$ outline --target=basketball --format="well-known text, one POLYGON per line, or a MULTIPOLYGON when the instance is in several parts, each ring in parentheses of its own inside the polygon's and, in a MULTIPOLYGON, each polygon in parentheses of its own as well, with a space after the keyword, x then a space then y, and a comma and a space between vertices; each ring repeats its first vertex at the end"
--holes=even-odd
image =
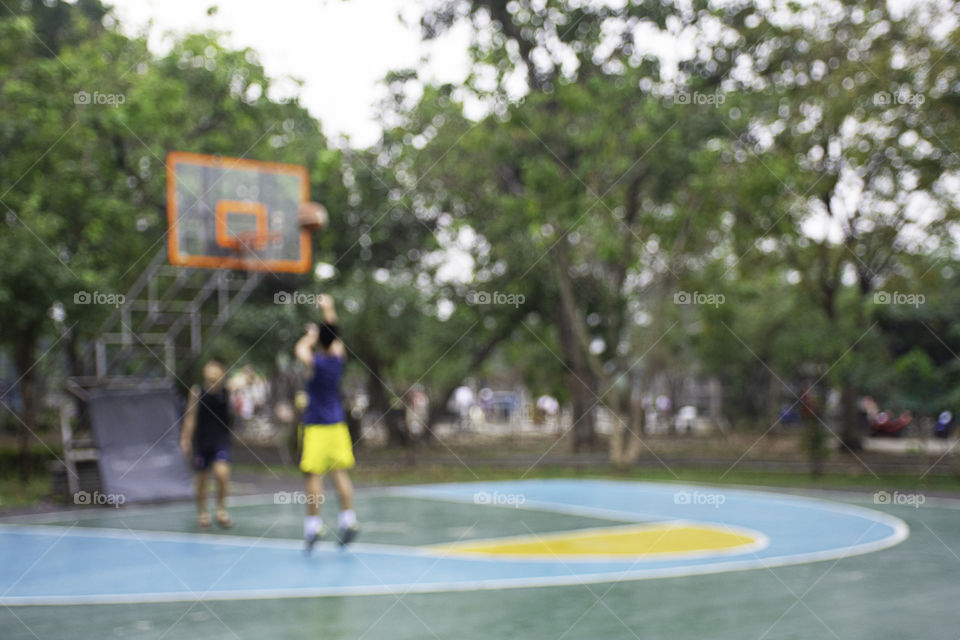
POLYGON ((312 232, 316 232, 324 229, 327 225, 329 218, 326 208, 318 203, 312 202, 306 202, 301 204, 299 211, 297 222, 300 227, 312 232))

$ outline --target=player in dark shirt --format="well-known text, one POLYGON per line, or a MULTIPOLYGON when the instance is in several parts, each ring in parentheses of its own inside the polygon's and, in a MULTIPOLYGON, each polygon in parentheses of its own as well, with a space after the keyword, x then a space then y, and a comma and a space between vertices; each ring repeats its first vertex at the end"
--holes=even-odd
POLYGON ((209 360, 203 367, 203 386, 196 385, 191 388, 179 444, 185 456, 191 463, 197 474, 197 492, 198 526, 206 529, 211 523, 207 507, 208 472, 212 470, 217 483, 217 504, 215 514, 217 524, 225 529, 232 525, 225 504, 229 484, 230 410, 230 399, 224 383, 226 371, 224 365, 216 360, 209 360))

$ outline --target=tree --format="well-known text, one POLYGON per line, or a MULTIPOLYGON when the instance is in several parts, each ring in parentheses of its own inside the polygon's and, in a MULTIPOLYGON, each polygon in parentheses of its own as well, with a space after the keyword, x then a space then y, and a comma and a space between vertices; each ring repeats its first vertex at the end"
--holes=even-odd
POLYGON ((0 139, 0 190, 6 221, 0 241, 5 258, 0 275, 0 300, 4 300, 0 341, 13 351, 24 402, 20 422, 22 452, 36 428, 36 368, 41 340, 49 336, 67 343, 73 375, 86 372, 84 345, 116 305, 94 304, 106 293, 108 302, 124 291, 150 257, 163 246, 165 231, 164 156, 172 148, 314 164, 321 158, 326 146, 318 125, 296 101, 275 102, 266 97, 270 84, 252 51, 226 51, 212 36, 188 36, 159 60, 149 53, 144 39, 132 39, 89 19, 94 3, 57 3, 41 8, 42 33, 54 34, 38 54, 33 33, 34 18, 21 15, 0 19, 3 43, 0 119, 5 123, 0 139), (60 336, 48 316, 52 308, 65 316, 66 335, 60 336), (51 26, 52 20, 70 16, 62 27, 51 26))
MULTIPOLYGON (((570 3, 445 2, 425 14, 423 24, 428 39, 457 20, 468 20, 475 28, 474 71, 463 88, 487 100, 494 112, 458 140, 446 132, 447 120, 424 149, 425 162, 438 164, 443 180, 430 199, 480 232, 491 249, 486 259, 501 269, 510 287, 538 289, 541 306, 533 310, 557 327, 550 335, 534 335, 535 342, 555 355, 557 374, 563 376, 572 403, 575 451, 595 446, 594 408, 602 404, 623 417, 635 370, 647 381, 664 370, 671 357, 659 345, 671 328, 663 302, 672 297, 688 256, 700 251, 718 217, 692 197, 690 176, 705 160, 701 143, 723 131, 704 105, 673 109, 656 60, 642 53, 637 34, 645 27, 661 29, 667 16, 680 13, 673 6, 575 7, 570 3), (521 71, 527 83, 522 101, 510 95, 508 84, 521 71), (615 25, 612 36, 602 25, 615 25)), ((635 433, 641 427, 637 411, 632 427, 619 417, 616 424, 635 433)))
POLYGON ((739 258, 745 271, 757 264, 786 263, 798 279, 798 285, 827 321, 826 337, 841 336, 823 362, 829 367, 827 380, 842 391, 842 441, 847 452, 860 449, 856 396, 866 389, 869 378, 867 339, 875 326, 871 319, 874 296, 910 256, 952 245, 948 231, 958 220, 948 180, 958 161, 945 141, 955 137, 950 80, 955 61, 954 32, 946 38, 932 36, 915 13, 894 17, 883 2, 845 6, 838 14, 817 5, 805 8, 789 5, 787 20, 768 12, 754 12, 749 27, 740 28, 741 38, 723 55, 744 61, 751 72, 741 74, 736 89, 742 93, 742 117, 727 126, 737 135, 726 151, 732 160, 728 175, 720 176, 729 199, 725 202, 738 220, 738 255, 766 253, 766 259, 739 258))

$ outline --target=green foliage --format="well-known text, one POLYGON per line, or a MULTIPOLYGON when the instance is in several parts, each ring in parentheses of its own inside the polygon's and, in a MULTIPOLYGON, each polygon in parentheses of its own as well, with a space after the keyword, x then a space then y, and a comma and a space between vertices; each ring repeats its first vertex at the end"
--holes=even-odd
POLYGON ((958 214, 950 181, 957 168, 957 31, 935 37, 915 14, 891 15, 884 2, 825 6, 641 2, 630 3, 437 1, 426 9, 420 26, 429 40, 461 21, 473 30, 471 73, 461 85, 423 83, 416 69, 397 69, 385 77, 381 141, 367 149, 333 148, 298 99, 271 100, 271 81, 252 50, 229 50, 215 33, 186 35, 159 57, 142 38, 123 36, 99 2, 28 3, 20 13, 0 18, 0 346, 12 350, 62 337, 78 353, 113 309, 73 302, 79 291, 123 292, 163 244, 165 228, 164 156, 175 149, 304 164, 310 169, 312 197, 330 210, 332 231, 315 236, 316 260, 327 264, 323 281, 313 275, 269 277, 212 348, 227 360, 250 361, 272 371, 316 310, 273 302, 277 291, 330 292, 336 297, 350 357, 349 385, 367 387, 383 406, 422 384, 436 405, 466 377, 515 382, 578 404, 581 418, 596 401, 621 408, 632 385, 648 391, 656 379, 717 376, 727 389, 729 415, 753 421, 767 418, 808 383, 871 394, 927 414, 959 403, 955 227, 958 214), (652 33, 693 38, 696 51, 669 71, 643 39, 652 33), (926 303, 915 305, 877 303, 877 293, 923 295, 926 303), (474 304, 477 294, 512 295, 517 304, 474 304), (490 111, 476 121, 465 116, 465 105, 477 100, 490 111), (683 304, 683 293, 711 296, 715 303, 683 304), (63 307, 65 325, 52 322, 50 311, 63 307))

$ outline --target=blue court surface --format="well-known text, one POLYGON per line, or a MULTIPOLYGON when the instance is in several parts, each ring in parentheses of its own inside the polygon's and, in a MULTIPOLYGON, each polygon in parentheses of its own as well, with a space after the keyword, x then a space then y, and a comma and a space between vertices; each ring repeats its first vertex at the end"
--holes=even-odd
MULTIPOLYGON (((726 608, 714 637, 833 637, 827 630, 874 626, 856 617, 922 596, 923 584, 908 588, 900 581, 915 577, 917 565, 936 567, 925 579, 932 589, 925 606, 943 622, 958 620, 954 608, 941 608, 936 591, 960 573, 956 504, 874 508, 862 498, 839 500, 764 491, 670 484, 565 479, 426 485, 365 490, 357 494, 362 539, 344 550, 327 541, 305 556, 300 538, 302 507, 271 495, 236 498, 232 512, 237 525, 229 531, 197 532, 190 504, 74 511, 40 518, 8 518, 0 524, 0 638, 97 637, 99 633, 147 637, 264 637, 267 611, 281 637, 310 637, 309 630, 328 630, 326 637, 431 637, 488 637, 473 628, 454 633, 458 611, 471 602, 486 607, 499 600, 497 624, 506 637, 561 637, 565 628, 550 621, 557 602, 565 602, 561 620, 577 609, 584 611, 573 638, 608 627, 589 620, 605 611, 628 637, 697 637, 699 621, 684 609, 694 603, 708 619, 722 602, 726 608), (326 625, 318 618, 303 628, 296 622, 308 610, 377 612, 326 625), (647 628, 636 618, 674 616, 674 635, 662 623, 647 628), (84 617, 74 636, 49 623, 84 617), (800 614, 803 633, 786 634, 800 614), (521 616, 510 605, 524 601, 531 607, 521 616), (402 612, 410 614, 403 625, 387 620, 402 612), (748 627, 738 627, 728 616, 739 615, 748 627), (126 629, 132 616, 143 629, 126 629), (820 610, 810 604, 825 598, 820 610), (827 622, 841 612, 842 622, 827 622)), ((336 509, 330 504, 324 512, 330 526, 336 509)), ((897 637, 877 633, 836 637, 897 637)))

